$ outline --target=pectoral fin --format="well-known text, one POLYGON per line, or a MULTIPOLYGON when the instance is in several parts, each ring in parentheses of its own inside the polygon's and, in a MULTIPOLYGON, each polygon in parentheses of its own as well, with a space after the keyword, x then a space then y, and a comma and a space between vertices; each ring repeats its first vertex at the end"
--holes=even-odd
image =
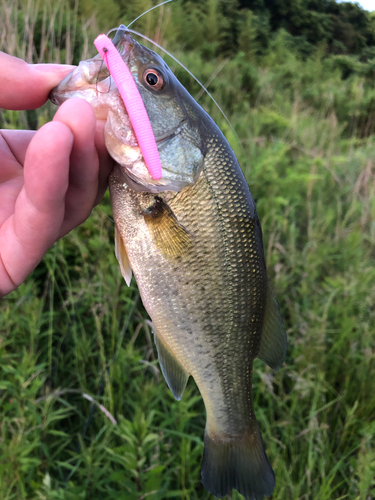
POLYGON ((157 348, 159 361, 161 369, 167 384, 176 400, 180 401, 186 386, 189 375, 182 365, 179 362, 176 358, 159 338, 157 332, 154 331, 155 344, 157 348))
POLYGON ((126 249, 124 244, 123 239, 116 225, 115 226, 115 255, 119 262, 120 266, 121 272, 128 286, 130 286, 132 275, 132 271, 126 249))
POLYGON ((271 368, 276 370, 280 368, 285 358, 287 347, 287 338, 282 319, 278 303, 274 293, 269 284, 268 287, 266 307, 260 347, 258 356, 261 360, 268 364, 271 368))
POLYGON ((144 212, 144 217, 150 231, 157 247, 167 258, 176 258, 188 252, 192 246, 192 238, 190 234, 182 224, 180 224, 170 207, 160 197, 156 196, 154 203, 151 207, 144 212))

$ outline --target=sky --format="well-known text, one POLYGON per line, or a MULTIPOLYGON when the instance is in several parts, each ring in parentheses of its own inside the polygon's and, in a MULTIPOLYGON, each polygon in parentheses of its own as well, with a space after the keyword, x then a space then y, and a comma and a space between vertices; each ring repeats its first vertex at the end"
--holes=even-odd
MULTIPOLYGON (((357 3, 361 5, 364 9, 371 11, 375 11, 375 0, 349 0, 353 3, 357 3)), ((350 1, 348 0, 340 0, 343 1, 350 1)))

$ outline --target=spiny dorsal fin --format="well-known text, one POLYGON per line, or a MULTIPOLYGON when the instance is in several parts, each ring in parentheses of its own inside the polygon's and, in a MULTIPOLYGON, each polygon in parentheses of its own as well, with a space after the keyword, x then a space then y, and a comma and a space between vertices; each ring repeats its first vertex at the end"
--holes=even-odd
POLYGON ((132 271, 126 249, 124 244, 123 239, 116 225, 115 226, 115 255, 119 262, 120 266, 121 272, 125 280, 127 285, 130 286, 132 275, 132 271))
POLYGON ((184 391, 189 377, 188 373, 175 357, 160 339, 156 331, 154 331, 154 336, 156 347, 157 347, 159 363, 163 374, 167 384, 176 400, 181 400, 184 391))
POLYGON ((192 246, 192 237, 183 225, 179 223, 175 215, 168 205, 159 197, 155 195, 154 204, 144 212, 144 217, 158 249, 168 258, 176 258, 188 252, 192 246))
POLYGON ((280 368, 285 358, 287 347, 287 336, 283 324, 278 302, 269 284, 268 285, 267 298, 264 322, 263 327, 260 348, 258 356, 261 360, 268 364, 271 368, 276 370, 280 368))

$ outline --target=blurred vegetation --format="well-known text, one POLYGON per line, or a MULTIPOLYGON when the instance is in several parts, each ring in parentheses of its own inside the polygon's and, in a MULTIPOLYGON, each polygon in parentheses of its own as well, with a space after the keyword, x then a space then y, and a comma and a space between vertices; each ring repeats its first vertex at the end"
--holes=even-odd
MULTIPOLYGON (((164 56, 188 90, 195 96, 225 132, 242 165, 261 218, 268 271, 279 300, 289 338, 289 349, 285 366, 276 374, 259 361, 255 363, 254 400, 267 451, 278 478, 273 500, 327 499, 369 500, 375 498, 375 346, 375 90, 374 17, 354 5, 325 0, 175 1, 142 17, 133 27, 168 48, 208 87, 229 118, 241 142, 244 153, 225 119, 188 73, 164 56)), ((140 303, 134 279, 129 289, 122 280, 114 254, 110 205, 108 195, 86 223, 55 244, 30 278, 0 303, 0 499, 75 499, 210 499, 199 480, 205 420, 204 406, 192 379, 181 402, 174 401, 160 374, 146 313, 140 303), (90 397, 102 405, 93 407, 90 397)), ((1 49, 32 62, 76 62, 95 53, 92 41, 98 32, 130 21, 155 4, 148 0, 85 0, 74 2, 38 0, 4 2, 0 5, 1 49)), ((38 127, 51 118, 54 109, 48 105, 32 113, 1 112, 1 126, 15 128, 38 127)), ((232 500, 242 498, 234 491, 232 500)))

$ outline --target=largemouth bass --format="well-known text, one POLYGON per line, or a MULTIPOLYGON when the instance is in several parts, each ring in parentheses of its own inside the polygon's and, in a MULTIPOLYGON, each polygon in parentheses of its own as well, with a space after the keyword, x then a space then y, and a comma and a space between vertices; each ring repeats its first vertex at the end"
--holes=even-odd
POLYGON ((207 415, 202 466, 203 485, 217 497, 223 497, 235 487, 247 500, 257 500, 272 494, 275 483, 275 476, 267 458, 252 403, 252 370, 254 358, 259 357, 275 370, 284 362, 287 342, 277 301, 268 281, 264 256, 261 228, 254 201, 233 151, 217 126, 180 83, 163 60, 157 54, 133 40, 124 27, 117 32, 114 42, 132 73, 147 110, 157 143, 162 167, 162 179, 153 180, 146 168, 123 103, 113 81, 100 56, 83 62, 54 89, 51 99, 58 104, 71 97, 80 97, 90 102, 99 118, 107 120, 105 132, 107 149, 118 164, 108 179, 115 223, 116 254, 125 280, 129 284, 133 271, 145 307, 152 320, 160 365, 168 386, 177 400, 181 399, 189 376, 194 378, 204 400, 207 415))

